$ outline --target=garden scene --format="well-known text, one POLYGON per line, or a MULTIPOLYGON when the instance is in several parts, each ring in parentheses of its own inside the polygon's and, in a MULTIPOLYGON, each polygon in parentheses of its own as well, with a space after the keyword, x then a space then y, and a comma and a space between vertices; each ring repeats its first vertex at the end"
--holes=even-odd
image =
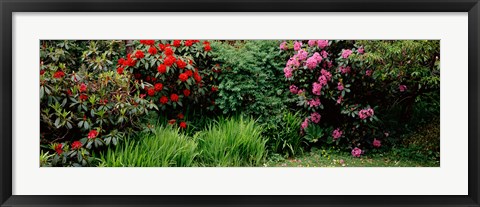
POLYGON ((41 167, 440 167, 440 40, 40 40, 40 148, 39 161, 41 167))

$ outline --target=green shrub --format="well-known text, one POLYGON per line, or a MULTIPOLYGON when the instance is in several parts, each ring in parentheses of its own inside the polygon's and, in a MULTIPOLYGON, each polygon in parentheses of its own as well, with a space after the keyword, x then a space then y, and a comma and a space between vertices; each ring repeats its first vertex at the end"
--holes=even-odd
POLYGON ((271 150, 271 152, 281 154, 287 157, 299 155, 303 153, 303 139, 299 132, 300 132, 301 122, 303 121, 302 116, 300 112, 293 113, 288 111, 286 111, 274 117, 271 117, 271 119, 266 126, 265 133, 264 133, 268 140, 267 144, 271 150))
POLYGON ((178 167, 189 167, 194 165, 194 160, 197 155, 196 149, 197 145, 194 141, 183 135, 179 134, 179 130, 171 127, 157 127, 154 133, 140 133, 140 141, 128 140, 123 144, 117 145, 114 149, 110 149, 104 153, 102 153, 100 158, 102 161, 101 166, 114 167, 167 167, 171 166, 178 167))
POLYGON ((262 129, 253 119, 246 119, 239 117, 240 118, 221 119, 215 124, 210 124, 207 129, 197 134, 196 139, 198 143, 199 155, 198 159, 201 165, 210 166, 219 166, 223 167, 230 166, 260 166, 264 160, 266 153, 265 145, 266 141, 262 136, 262 129))

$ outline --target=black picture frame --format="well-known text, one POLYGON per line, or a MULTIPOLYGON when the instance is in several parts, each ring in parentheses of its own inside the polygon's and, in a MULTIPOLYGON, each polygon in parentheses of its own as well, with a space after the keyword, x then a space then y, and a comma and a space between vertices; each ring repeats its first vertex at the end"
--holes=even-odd
POLYGON ((180 206, 330 206, 480 206, 479 140, 479 73, 479 20, 480 6, 478 0, 340 0, 335 1, 329 0, 234 0, 230 1, 212 0, 143 0, 139 1, 131 0, 82 0, 63 1, 55 0, 0 0, 1 21, 0 44, 0 88, 0 200, 1 206, 180 206), (451 195, 433 196, 293 196, 185 196, 102 196, 92 195, 70 196, 34 196, 12 195, 12 69, 12 12, 468 12, 468 80, 469 84, 468 91, 468 154, 469 158, 468 181, 468 195, 460 196, 451 195))

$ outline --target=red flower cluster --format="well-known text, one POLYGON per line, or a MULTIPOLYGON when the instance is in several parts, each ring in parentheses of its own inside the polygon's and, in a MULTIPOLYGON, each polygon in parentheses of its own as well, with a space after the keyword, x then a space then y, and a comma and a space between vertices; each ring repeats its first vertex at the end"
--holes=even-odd
POLYGON ((190 77, 193 76, 193 72, 190 70, 188 70, 184 73, 186 74, 190 77))
POLYGON ((145 57, 144 53, 140 50, 137 50, 135 54, 135 56, 137 59, 141 59, 145 57))
POLYGON ((199 83, 200 83, 202 78, 201 77, 198 72, 198 69, 195 69, 194 78, 198 84, 199 83))
POLYGON ((163 88, 163 84, 161 83, 156 83, 154 87, 155 89, 155 91, 161 91, 163 88))
POLYGON ((165 57, 165 58, 163 63, 167 66, 172 66, 173 64, 176 60, 176 58, 172 55, 170 56, 165 57))
POLYGON ((83 83, 82 82, 79 88, 79 91, 82 92, 82 93, 87 91, 87 85, 83 83))
POLYGON ((172 102, 177 102, 179 100, 179 96, 176 94, 171 94, 170 98, 172 102))
POLYGON ((150 96, 154 96, 155 94, 155 88, 148 88, 147 90, 147 94, 150 96))
POLYGON ((45 72, 45 70, 40 70, 40 75, 42 76, 45 72))
POLYGON ((204 50, 206 51, 210 51, 211 49, 210 43, 207 41, 205 41, 203 42, 204 46, 204 50))
POLYGON ((188 81, 186 80, 189 78, 187 74, 186 73, 182 73, 179 75, 179 80, 182 82, 188 81))
POLYGON ((168 101, 168 97, 164 96, 162 96, 159 100, 160 103, 162 104, 166 104, 168 101))
POLYGON ((165 47, 164 50, 164 52, 166 56, 170 56, 173 55, 173 51, 171 47, 165 47))
POLYGON ((168 124, 172 125, 176 123, 176 120, 174 119, 172 119, 168 121, 168 124))
POLYGON ((98 132, 96 130, 92 130, 88 133, 88 137, 86 138, 91 139, 93 139, 97 137, 98 136, 98 132))
POLYGON ((176 47, 180 47, 181 45, 181 40, 174 40, 173 42, 173 46, 176 47))
POLYGON ((117 69, 117 73, 119 74, 123 74, 124 70, 124 67, 122 66, 118 68, 117 69))
POLYGON ((158 51, 157 50, 155 47, 156 46, 150 46, 148 50, 148 54, 149 52, 152 56, 153 55, 157 54, 158 51))
POLYGON ((184 69, 186 66, 187 65, 183 60, 179 59, 176 61, 176 63, 177 67, 181 69, 184 69))
POLYGON ((82 143, 79 141, 75 141, 71 144, 72 150, 76 150, 81 148, 82 147, 82 143))
POLYGON ((66 74, 62 71, 56 71, 53 76, 55 78, 59 79, 64 77, 65 75, 66 74))
POLYGON ((55 150, 58 155, 62 154, 63 152, 63 146, 60 142, 60 144, 55 145, 55 150))
POLYGON ((142 44, 149 45, 154 45, 155 44, 155 40, 140 40, 141 45, 142 44))
POLYGON ((212 86, 211 89, 212 92, 214 92, 218 91, 218 87, 214 86, 212 86))
POLYGON ((177 116, 179 119, 183 119, 184 117, 184 115, 180 113, 180 114, 177 115, 177 116))
POLYGON ((186 129, 187 127, 187 126, 186 122, 180 122, 179 127, 180 125, 180 128, 186 129))
POLYGON ((166 73, 166 66, 164 64, 160 64, 157 68, 158 73, 162 74, 166 73))
POLYGON ((85 94, 81 94, 79 97, 80 100, 82 101, 86 101, 88 98, 89 97, 85 94))
POLYGON ((191 93, 189 89, 184 89, 183 92, 184 96, 188 97, 190 94, 191 93))

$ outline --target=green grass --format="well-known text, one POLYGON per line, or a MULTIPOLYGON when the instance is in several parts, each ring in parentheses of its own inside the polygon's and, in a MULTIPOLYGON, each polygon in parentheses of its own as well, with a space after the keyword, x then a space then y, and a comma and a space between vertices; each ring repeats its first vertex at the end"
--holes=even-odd
POLYGON ((216 124, 211 124, 203 131, 196 135, 196 139, 199 151, 198 162, 203 166, 214 166, 218 167, 235 166, 261 166, 264 160, 266 153, 265 145, 266 141, 262 136, 262 129, 254 120, 241 117, 235 117, 237 118, 221 119, 216 124))
POLYGON ((137 140, 126 139, 125 143, 118 145, 113 149, 109 149, 100 155, 101 162, 100 166, 109 167, 165 167, 169 166, 178 167, 183 167, 194 166, 194 159, 198 154, 196 151, 197 144, 192 140, 185 136, 179 133, 178 129, 174 129, 171 127, 157 127, 154 133, 140 133, 137 140))
POLYGON ((396 156, 392 153, 384 154, 386 153, 380 153, 369 155, 363 155, 359 158, 353 157, 350 153, 337 150, 323 150, 315 149, 299 157, 286 159, 279 155, 272 155, 264 165, 267 167, 439 167, 439 161, 420 161, 396 156))

